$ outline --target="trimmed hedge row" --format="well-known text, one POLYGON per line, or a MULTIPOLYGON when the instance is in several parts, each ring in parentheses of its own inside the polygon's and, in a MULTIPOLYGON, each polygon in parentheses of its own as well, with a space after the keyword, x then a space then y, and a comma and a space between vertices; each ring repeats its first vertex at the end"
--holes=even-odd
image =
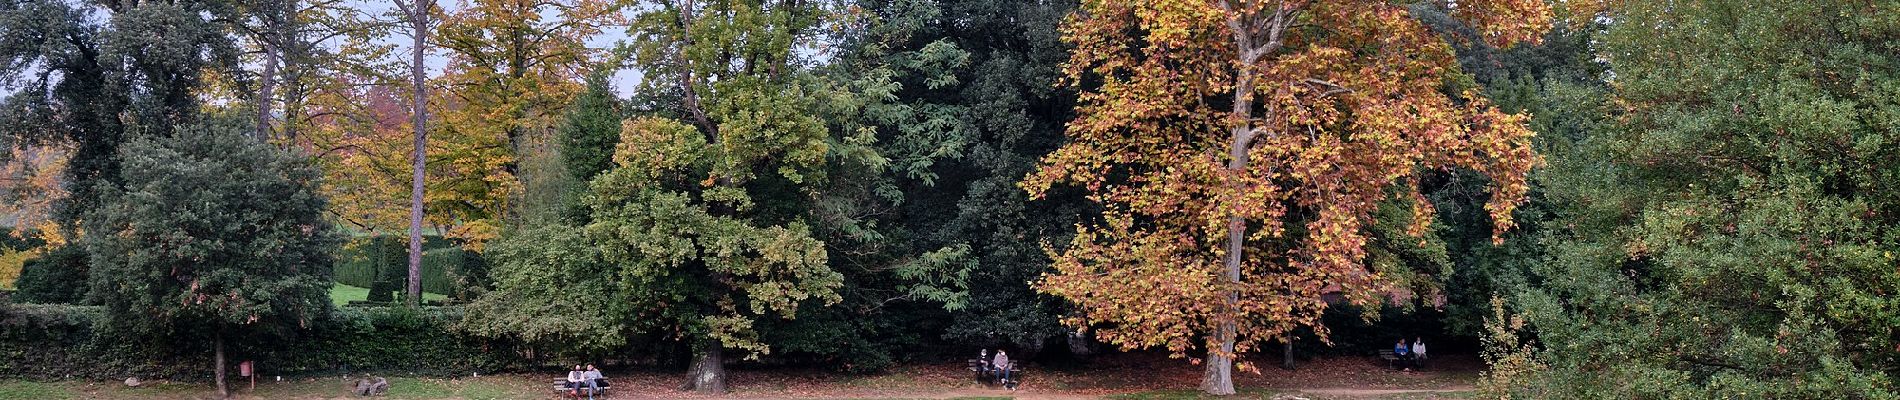
MULTIPOLYGON (((359 239, 358 243, 344 247, 333 275, 338 283, 370 289, 372 301, 392 301, 394 296, 384 296, 392 292, 401 293, 407 277, 407 238, 391 235, 380 235, 359 239)), ((473 290, 484 286, 486 275, 485 265, 479 254, 459 248, 436 236, 426 238, 421 271, 424 292, 442 294, 463 300, 473 290)))
MULTIPOLYGON (((289 376, 347 373, 355 371, 400 372, 444 376, 494 372, 522 362, 519 351, 498 342, 465 335, 451 327, 463 317, 460 307, 336 308, 327 321, 319 321, 299 338, 268 340, 257 343, 234 343, 229 353, 233 360, 256 360, 260 374, 289 376)), ((209 348, 162 349, 111 336, 96 328, 103 314, 98 306, 0 304, 0 376, 37 379, 122 379, 129 376, 156 377, 194 381, 207 379, 211 374, 209 348)))

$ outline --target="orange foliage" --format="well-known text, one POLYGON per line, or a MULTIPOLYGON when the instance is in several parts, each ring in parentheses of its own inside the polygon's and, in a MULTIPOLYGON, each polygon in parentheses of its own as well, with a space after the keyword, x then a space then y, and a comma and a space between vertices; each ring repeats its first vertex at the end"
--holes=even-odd
MULTIPOLYGON (((1356 304, 1376 304, 1387 282, 1365 267, 1365 226, 1379 203, 1400 195, 1416 203, 1412 233, 1423 233, 1434 214, 1414 183, 1421 172, 1465 167, 1486 174, 1495 182, 1487 208, 1499 233, 1512 227, 1510 214, 1527 193, 1526 174, 1538 162, 1523 115, 1502 113, 1474 91, 1445 94, 1446 80, 1459 73, 1451 47, 1410 15, 1403 4, 1386 1, 1088 0, 1064 27, 1065 39, 1076 46, 1066 67, 1067 83, 1083 87, 1077 118, 1067 129, 1069 143, 1046 157, 1022 185, 1038 198, 1060 183, 1078 185, 1105 208, 1098 223, 1079 226, 1075 240, 1055 258, 1055 270, 1038 283, 1039 290, 1071 300, 1079 309, 1067 323, 1099 327, 1097 338, 1128 348, 1166 347, 1179 357, 1194 347, 1230 357, 1299 327, 1312 327, 1324 337, 1321 294, 1333 285, 1356 304)), ((1551 13, 1542 0, 1459 1, 1452 14, 1466 18, 1496 44, 1537 40, 1550 23, 1551 13)))

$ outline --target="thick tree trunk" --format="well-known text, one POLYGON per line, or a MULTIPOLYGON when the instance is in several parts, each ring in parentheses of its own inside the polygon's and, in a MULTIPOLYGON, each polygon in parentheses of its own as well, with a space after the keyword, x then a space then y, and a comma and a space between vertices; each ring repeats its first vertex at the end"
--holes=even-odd
POLYGON ((724 367, 722 346, 716 341, 710 341, 695 346, 695 360, 688 373, 687 380, 682 386, 681 390, 695 391, 703 394, 726 394, 726 371, 724 367))
POLYGON ((229 398, 230 396, 226 381, 226 365, 222 332, 218 332, 214 334, 214 378, 220 398, 229 398))
MULTIPOLYGON (((1237 290, 1229 289, 1226 294, 1226 304, 1222 311, 1225 315, 1216 332, 1214 338, 1218 348, 1210 350, 1206 359, 1204 376, 1201 385, 1202 391, 1214 395, 1230 395, 1235 393, 1232 376, 1237 330, 1236 324, 1238 296, 1237 290)), ((1241 217, 1230 217, 1225 274, 1224 279, 1230 284, 1237 285, 1239 281, 1246 222, 1241 217)), ((1244 167, 1246 160, 1242 152, 1233 162, 1244 167)))
POLYGON ((421 298, 421 276, 423 209, 425 180, 426 138, 426 72, 424 63, 428 19, 428 4, 422 0, 416 0, 413 7, 407 10, 413 30, 412 82, 414 93, 413 115, 414 143, 412 166, 412 192, 410 210, 408 283, 406 290, 408 305, 419 306, 421 298))

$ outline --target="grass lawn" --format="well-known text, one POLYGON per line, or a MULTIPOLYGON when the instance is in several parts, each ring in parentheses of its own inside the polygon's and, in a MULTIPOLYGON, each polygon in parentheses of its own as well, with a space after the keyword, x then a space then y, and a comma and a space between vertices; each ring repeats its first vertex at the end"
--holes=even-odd
MULTIPOLYGON (((0 380, 0 400, 49 399, 90 399, 97 398, 162 400, 215 398, 215 388, 207 383, 191 383, 151 382, 136 388, 129 387, 117 382, 92 382, 64 381, 55 383, 8 380, 0 380)), ((391 389, 383 399, 515 399, 547 397, 540 379, 520 374, 453 379, 390 377, 391 389)), ((351 397, 352 379, 333 377, 289 380, 278 382, 260 379, 255 390, 247 389, 248 383, 234 376, 231 382, 234 399, 326 399, 351 397)))
MULTIPOLYGON (((330 293, 330 296, 334 304, 340 306, 345 305, 350 301, 355 301, 366 300, 368 296, 369 290, 365 288, 347 285, 338 283, 334 285, 330 293)), ((445 295, 425 292, 423 296, 425 301, 433 300, 438 301, 447 299, 445 295)))

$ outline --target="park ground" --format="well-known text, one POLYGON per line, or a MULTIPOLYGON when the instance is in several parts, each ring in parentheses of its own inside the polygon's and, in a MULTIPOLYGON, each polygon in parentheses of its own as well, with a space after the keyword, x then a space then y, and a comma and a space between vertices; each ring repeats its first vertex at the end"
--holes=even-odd
MULTIPOLYGON (((607 370, 616 387, 611 399, 1166 399, 1208 399, 1195 390, 1201 369, 1184 361, 1143 354, 1119 354, 1101 357, 1087 364, 1068 367, 1031 365, 1020 389, 1012 391, 986 387, 972 382, 961 363, 917 364, 899 367, 882 374, 856 375, 801 368, 741 368, 731 371, 731 393, 723 396, 698 395, 675 390, 683 375, 676 370, 607 370)), ((1393 371, 1375 358, 1351 357, 1312 360, 1292 372, 1273 367, 1262 368, 1259 374, 1239 373, 1236 381, 1241 393, 1234 399, 1467 399, 1483 365, 1474 358, 1451 356, 1439 361, 1428 371, 1393 371)), ((557 373, 515 374, 445 378, 389 376, 392 386, 386 399, 556 399, 547 389, 557 373)), ((0 400, 27 399, 90 399, 94 398, 172 400, 216 398, 209 383, 148 382, 134 389, 119 382, 0 380, 0 400)), ((359 377, 333 376, 260 380, 252 391, 244 380, 234 385, 236 399, 348 399, 348 383, 359 377)))

